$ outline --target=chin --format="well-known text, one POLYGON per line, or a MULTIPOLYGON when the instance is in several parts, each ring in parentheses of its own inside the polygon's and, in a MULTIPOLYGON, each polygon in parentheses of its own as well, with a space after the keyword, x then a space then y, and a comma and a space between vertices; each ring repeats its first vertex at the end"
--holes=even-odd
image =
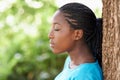
POLYGON ((51 51, 55 54, 60 54, 64 52, 65 51, 57 51, 53 50, 51 51))
POLYGON ((53 51, 54 54, 60 54, 62 52, 59 52, 53 51))

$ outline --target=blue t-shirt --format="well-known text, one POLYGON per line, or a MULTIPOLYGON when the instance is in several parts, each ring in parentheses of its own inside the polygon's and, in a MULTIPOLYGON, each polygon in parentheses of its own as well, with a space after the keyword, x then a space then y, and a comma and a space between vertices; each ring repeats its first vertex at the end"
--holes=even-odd
POLYGON ((70 69, 69 66, 70 60, 71 62, 70 57, 66 57, 68 58, 66 59, 64 67, 62 72, 58 75, 57 76, 55 79, 56 80, 103 80, 103 76, 102 71, 98 63, 98 61, 91 63, 87 63, 81 64, 75 68, 74 69, 70 69))

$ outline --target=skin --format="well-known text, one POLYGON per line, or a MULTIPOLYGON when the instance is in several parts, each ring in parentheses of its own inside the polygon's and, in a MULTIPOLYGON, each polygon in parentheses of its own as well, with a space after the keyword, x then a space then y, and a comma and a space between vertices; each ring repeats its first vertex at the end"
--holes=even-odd
POLYGON ((54 15, 52 20, 52 24, 51 29, 48 36, 49 36, 50 42, 50 46, 52 50, 55 54, 59 54, 64 52, 68 52, 68 53, 70 56, 71 60, 69 68, 70 67, 72 69, 76 67, 81 64, 86 63, 90 63, 95 61, 93 56, 87 45, 83 39, 83 32, 84 34, 83 30, 80 29, 76 30, 75 30, 71 28, 69 23, 67 22, 65 16, 64 18, 64 14, 60 11, 58 9, 54 15))

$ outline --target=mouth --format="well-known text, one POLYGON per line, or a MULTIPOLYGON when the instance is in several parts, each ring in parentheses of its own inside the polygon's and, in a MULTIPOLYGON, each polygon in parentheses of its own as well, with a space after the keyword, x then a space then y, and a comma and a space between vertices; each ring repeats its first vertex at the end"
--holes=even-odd
POLYGON ((54 48, 54 44, 53 40, 50 40, 50 44, 49 44, 51 48, 54 48))
POLYGON ((54 44, 52 43, 50 43, 50 47, 53 48, 54 46, 54 44))

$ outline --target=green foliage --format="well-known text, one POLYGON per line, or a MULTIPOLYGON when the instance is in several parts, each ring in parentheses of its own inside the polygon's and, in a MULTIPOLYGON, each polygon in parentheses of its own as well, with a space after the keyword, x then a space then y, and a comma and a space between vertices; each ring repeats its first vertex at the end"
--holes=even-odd
POLYGON ((51 51, 49 47, 49 41, 47 36, 49 31, 50 25, 50 19, 54 12, 57 8, 53 0, 1 0, 0 3, 0 5, 4 6, 4 9, 0 8, 0 80, 53 80, 53 76, 54 78, 55 76, 62 67, 59 66, 63 66, 63 62, 65 58, 65 55, 57 56, 54 55, 51 51), (60 61, 59 62, 59 63, 56 62, 60 61), (62 60, 61 58, 62 56, 62 60))
MULTIPOLYGON (((54 0, 0 0, 0 46, 0 80, 53 80, 53 79, 58 73, 62 68, 64 61, 66 55, 55 56, 51 51, 49 45, 49 41, 47 36, 49 31, 51 17, 57 8, 54 2, 54 0)), ((96 10, 97 14, 99 14, 99 12, 100 11, 96 10)))

